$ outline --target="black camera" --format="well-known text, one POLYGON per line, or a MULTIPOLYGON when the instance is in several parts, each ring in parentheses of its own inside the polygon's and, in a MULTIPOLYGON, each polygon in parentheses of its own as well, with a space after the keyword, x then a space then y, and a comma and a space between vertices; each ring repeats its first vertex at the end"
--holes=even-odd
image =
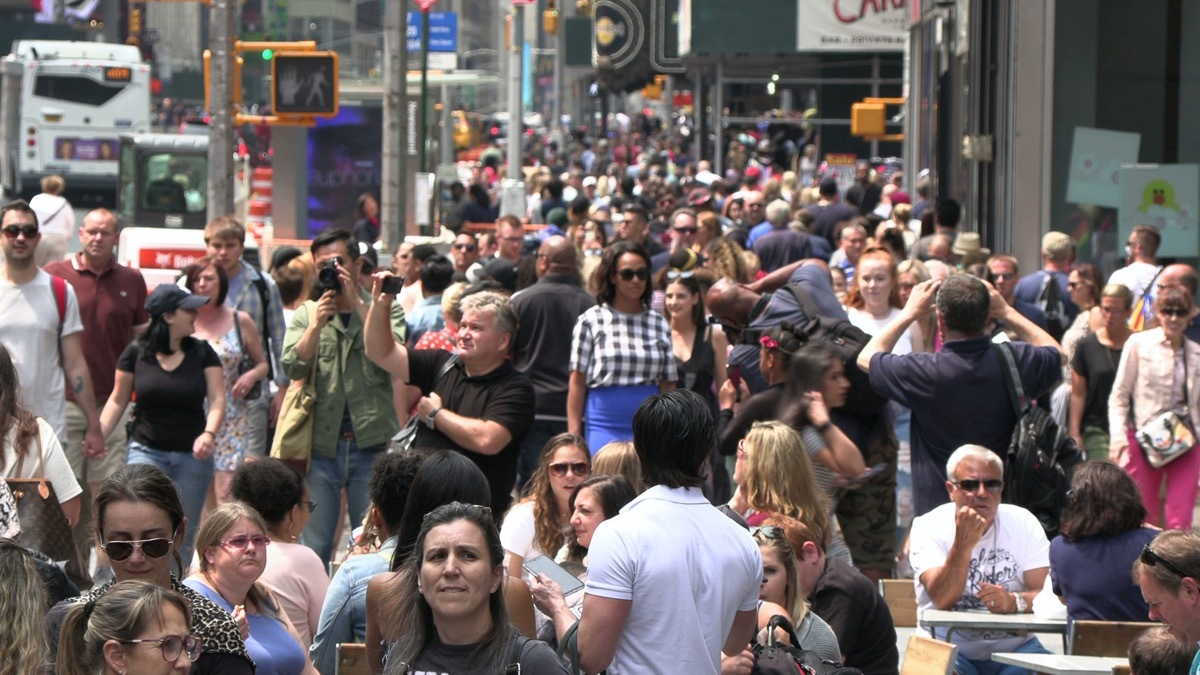
POLYGON ((318 271, 317 280, 317 286, 323 293, 331 290, 335 292, 340 292, 341 288, 339 270, 339 258, 332 258, 323 261, 318 271))

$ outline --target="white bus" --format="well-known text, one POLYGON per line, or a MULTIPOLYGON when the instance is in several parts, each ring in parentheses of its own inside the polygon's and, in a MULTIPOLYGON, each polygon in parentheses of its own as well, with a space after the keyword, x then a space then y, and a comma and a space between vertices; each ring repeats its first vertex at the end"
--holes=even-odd
POLYGON ((116 190, 119 134, 150 130, 150 69, 135 46, 81 41, 19 40, 14 42, 12 53, 0 63, 0 151, 0 188, 12 196, 36 192, 39 179, 48 174, 62 174, 70 188, 116 190))

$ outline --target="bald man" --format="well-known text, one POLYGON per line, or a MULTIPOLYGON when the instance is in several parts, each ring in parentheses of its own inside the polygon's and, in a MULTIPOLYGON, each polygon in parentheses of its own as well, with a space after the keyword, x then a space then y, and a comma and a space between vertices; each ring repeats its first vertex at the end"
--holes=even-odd
POLYGON ((533 384, 536 398, 535 421, 522 447, 518 465, 517 490, 521 490, 536 466, 541 449, 552 436, 567 431, 566 406, 571 341, 570 336, 579 315, 595 304, 594 297, 582 287, 576 250, 571 241, 562 236, 550 236, 539 247, 536 260, 537 283, 513 295, 512 302, 519 318, 514 359, 515 368, 529 377, 533 384))

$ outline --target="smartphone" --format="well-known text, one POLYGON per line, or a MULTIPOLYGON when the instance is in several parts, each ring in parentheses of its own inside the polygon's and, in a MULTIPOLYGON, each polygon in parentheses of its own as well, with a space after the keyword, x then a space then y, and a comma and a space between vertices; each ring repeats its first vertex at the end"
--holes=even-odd
POLYGON ((398 294, 403 288, 404 277, 400 276, 390 276, 384 278, 381 285, 381 290, 383 293, 394 294, 398 294))
POLYGON ((856 477, 848 478, 847 477, 846 482, 851 485, 859 485, 867 482, 872 479, 877 475, 884 471, 887 467, 887 463, 879 463, 870 467, 862 474, 856 477))
POLYGON ((531 575, 544 574, 551 578, 562 588, 564 596, 568 596, 584 588, 584 583, 548 557, 543 555, 524 562, 523 566, 531 575))
POLYGON ((727 364, 727 376, 735 390, 740 390, 741 382, 741 366, 739 365, 727 364))

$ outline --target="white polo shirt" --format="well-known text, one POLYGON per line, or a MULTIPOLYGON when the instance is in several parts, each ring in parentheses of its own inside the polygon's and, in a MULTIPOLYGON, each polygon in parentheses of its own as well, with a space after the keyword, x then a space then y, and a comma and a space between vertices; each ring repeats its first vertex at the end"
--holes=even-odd
POLYGON ((720 673, 720 654, 737 611, 756 611, 762 572, 761 552, 748 531, 712 506, 698 488, 675 489, 655 485, 598 527, 589 549, 589 571, 586 594, 633 602, 609 669, 610 675, 661 673, 665 675, 720 673))

